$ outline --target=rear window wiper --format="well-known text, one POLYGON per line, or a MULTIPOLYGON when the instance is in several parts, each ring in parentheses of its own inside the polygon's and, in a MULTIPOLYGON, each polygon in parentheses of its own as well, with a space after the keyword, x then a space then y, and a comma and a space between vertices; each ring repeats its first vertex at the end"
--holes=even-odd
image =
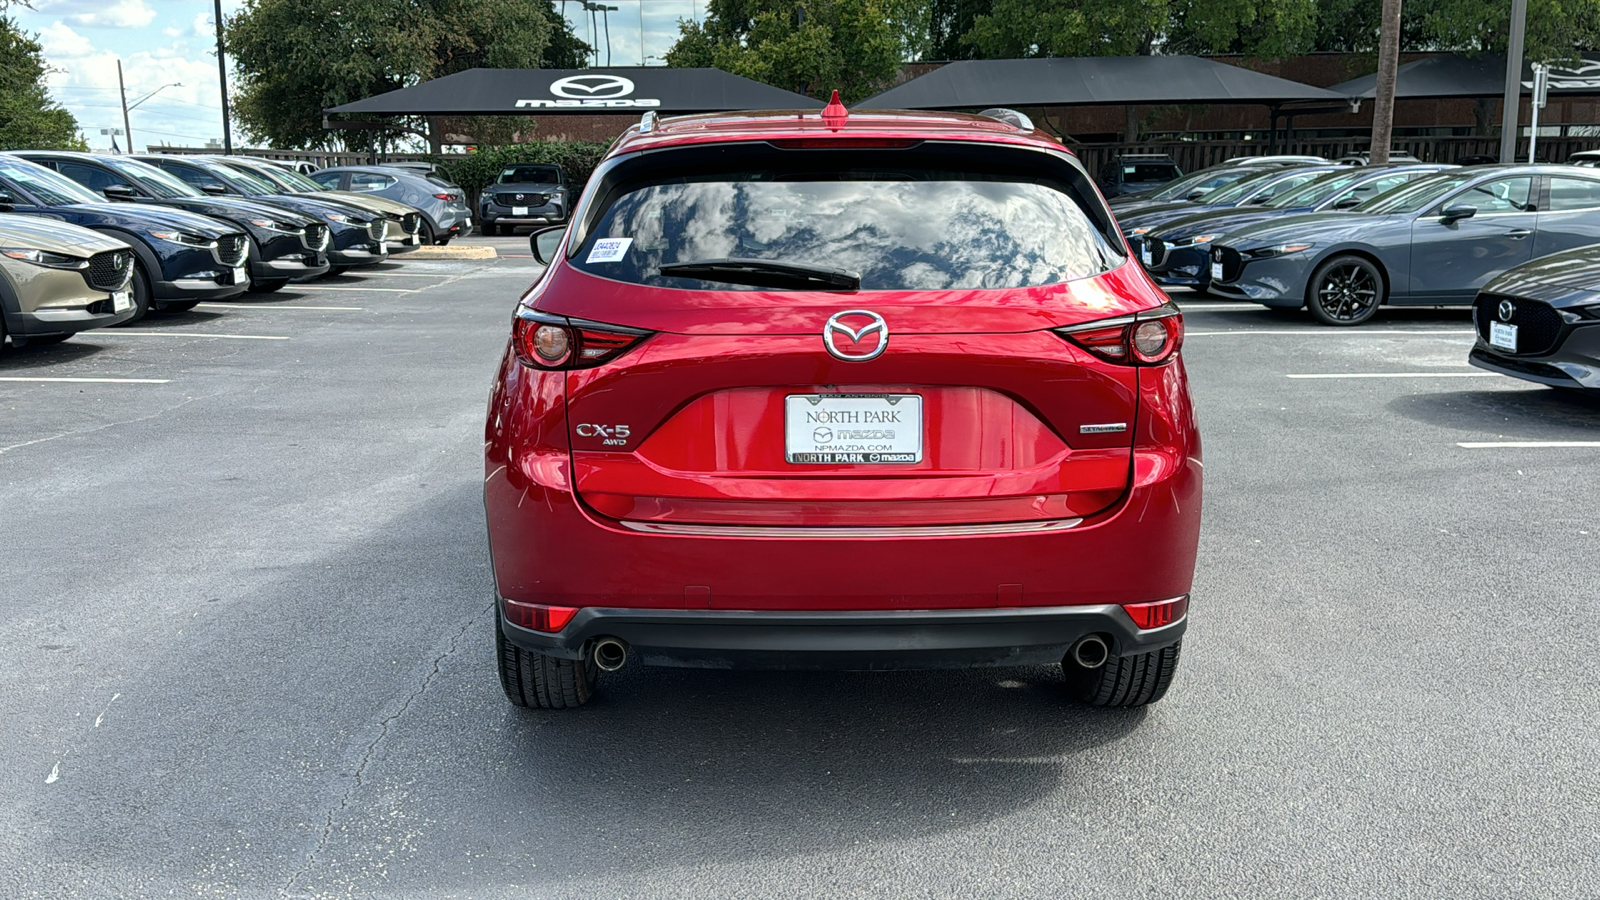
POLYGON ((860 288, 860 273, 849 270, 820 266, 747 258, 715 258, 662 265, 658 270, 662 275, 693 278, 724 283, 763 287, 854 291, 860 288))

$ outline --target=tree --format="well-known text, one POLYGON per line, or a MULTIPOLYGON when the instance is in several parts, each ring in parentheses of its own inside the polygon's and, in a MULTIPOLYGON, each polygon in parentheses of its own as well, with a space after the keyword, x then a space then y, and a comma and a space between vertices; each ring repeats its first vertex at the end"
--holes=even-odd
POLYGON ((73 115, 50 99, 44 80, 49 70, 43 59, 41 45, 8 17, 0 17, 0 149, 88 149, 78 134, 78 125, 73 115))
POLYGON ((253 136, 283 148, 325 147, 336 143, 360 147, 374 142, 382 144, 424 133, 418 121, 396 122, 392 128, 374 131, 347 129, 328 131, 321 126, 323 109, 475 67, 579 67, 587 50, 556 12, 552 0, 414 0, 402 4, 386 0, 248 0, 244 8, 225 22, 225 44, 237 71, 236 115, 242 127, 253 136))
POLYGON ((1383 0, 1379 54, 1369 164, 1378 165, 1389 162, 1392 136, 1393 115, 1401 30, 1402 0, 1383 0))
POLYGON ((926 20, 918 15, 919 5, 897 0, 710 0, 702 23, 680 22, 680 38, 667 55, 667 64, 676 67, 711 67, 799 93, 824 97, 835 87, 847 103, 872 95, 888 85, 913 45, 926 44, 926 20), (912 21, 920 32, 908 35, 903 25, 912 21))
POLYGON ((1308 50, 1315 34, 1316 0, 1052 0, 993 0, 989 13, 975 15, 964 40, 983 58, 1057 56, 1146 55, 1156 52, 1209 54, 1236 53, 1275 58, 1308 50))

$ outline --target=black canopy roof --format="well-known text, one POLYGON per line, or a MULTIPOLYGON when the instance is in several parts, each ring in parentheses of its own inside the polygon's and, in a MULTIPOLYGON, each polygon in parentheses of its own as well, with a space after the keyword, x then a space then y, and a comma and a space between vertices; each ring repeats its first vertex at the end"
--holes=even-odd
MULTIPOLYGON (((1395 97, 1409 99, 1504 96, 1506 59, 1504 55, 1487 53, 1472 57, 1456 53, 1441 53, 1398 66, 1395 97)), ((1600 56, 1585 55, 1584 61, 1575 66, 1553 67, 1549 80, 1549 93, 1569 95, 1600 94, 1600 56)), ((1376 74, 1363 76, 1328 88, 1344 96, 1370 98, 1375 95, 1376 74)), ((1522 79, 1524 92, 1530 92, 1533 78, 1531 63, 1525 61, 1522 79)))
POLYGON ((811 109, 823 107, 823 102, 712 68, 672 68, 655 66, 582 69, 472 69, 325 110, 329 114, 362 114, 376 116, 415 115, 575 114, 614 113, 637 115, 652 109, 667 114, 762 109, 811 109))
POLYGON ((1300 101, 1344 102, 1346 95, 1194 56, 1138 56, 1130 57, 1084 57, 962 61, 949 64, 857 104, 862 109, 959 109, 1004 106, 1057 106, 1103 104, 1251 103, 1268 105, 1300 101))

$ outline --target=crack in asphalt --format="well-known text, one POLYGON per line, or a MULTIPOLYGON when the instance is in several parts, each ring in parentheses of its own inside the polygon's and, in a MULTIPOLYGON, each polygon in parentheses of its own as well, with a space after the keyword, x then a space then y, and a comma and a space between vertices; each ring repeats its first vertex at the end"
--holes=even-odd
POLYGON ((488 612, 492 612, 492 608, 469 617, 452 637, 446 650, 434 659, 430 670, 415 689, 406 696, 397 711, 379 721, 379 733, 366 746, 355 769, 350 783, 338 800, 327 812, 317 843, 307 854, 304 864, 289 876, 280 891, 281 897, 306 897, 310 894, 293 894, 295 882, 311 871, 319 854, 324 850, 332 835, 335 821, 348 807, 355 793, 364 786, 364 774, 376 751, 388 735, 391 725, 405 715, 414 701, 440 676, 442 663, 459 651, 462 637, 488 612))
POLYGON ((64 432, 46 437, 0 447, 0 454, 63 438, 89 434, 110 428, 142 422, 159 417, 201 399, 207 399, 217 395, 213 394, 202 397, 191 396, 177 403, 150 414, 129 419, 106 423, 91 428, 64 432))

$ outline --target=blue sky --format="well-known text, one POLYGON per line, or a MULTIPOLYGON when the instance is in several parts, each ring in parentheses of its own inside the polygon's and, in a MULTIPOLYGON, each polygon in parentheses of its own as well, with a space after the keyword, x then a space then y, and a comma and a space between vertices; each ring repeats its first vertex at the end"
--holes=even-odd
MULTIPOLYGON (((160 91, 129 113, 135 148, 157 145, 199 146, 222 135, 212 0, 33 0, 33 9, 13 7, 11 14, 25 30, 38 34, 47 61, 56 71, 48 79, 53 98, 72 111, 92 149, 108 149, 112 137, 100 134, 102 128, 122 128, 116 65, 121 59, 130 105, 156 90, 160 91)), ((555 0, 582 39, 599 47, 598 65, 607 65, 607 21, 609 25, 609 58, 612 65, 656 65, 677 37, 677 20, 704 17, 705 0, 604 0, 614 11, 590 14, 579 0, 555 0)), ((223 0, 224 15, 233 14, 244 0, 223 0)))

